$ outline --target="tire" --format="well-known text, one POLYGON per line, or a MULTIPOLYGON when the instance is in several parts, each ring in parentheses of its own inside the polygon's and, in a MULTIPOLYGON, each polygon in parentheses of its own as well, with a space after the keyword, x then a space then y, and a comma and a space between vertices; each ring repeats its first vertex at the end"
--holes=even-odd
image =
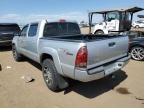
POLYGON ((55 66, 53 61, 50 59, 45 59, 42 64, 42 67, 43 77, 46 84, 49 89, 55 92, 55 91, 59 91, 67 87, 68 86, 67 82, 62 83, 64 82, 62 81, 64 81, 62 76, 58 74, 55 66), (63 83, 64 85, 65 86, 62 85, 63 83))
POLYGON ((17 52, 15 45, 12 45, 12 51, 14 60, 18 62, 22 60, 22 55, 17 52))
POLYGON ((144 48, 140 46, 135 46, 137 47, 133 47, 130 52, 131 54, 132 59, 139 61, 140 61, 144 60, 144 48))
POLYGON ((135 28, 139 28, 138 24, 137 26, 136 24, 135 28))
POLYGON ((103 35, 105 33, 101 30, 99 30, 94 33, 97 35, 103 35))

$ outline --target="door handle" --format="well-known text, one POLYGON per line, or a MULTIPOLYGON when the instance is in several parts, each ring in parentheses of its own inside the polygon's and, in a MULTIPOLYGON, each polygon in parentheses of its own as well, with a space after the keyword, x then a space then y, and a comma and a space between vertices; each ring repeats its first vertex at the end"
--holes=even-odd
POLYGON ((107 45, 110 47, 112 47, 116 45, 116 43, 114 42, 112 42, 107 45))

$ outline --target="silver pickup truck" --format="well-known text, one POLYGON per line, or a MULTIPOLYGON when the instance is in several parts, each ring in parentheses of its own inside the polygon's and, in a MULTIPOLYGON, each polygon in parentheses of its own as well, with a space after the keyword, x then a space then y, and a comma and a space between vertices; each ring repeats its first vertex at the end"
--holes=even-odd
POLYGON ((100 79, 109 75, 110 75, 124 67, 128 62, 130 58, 128 51, 128 46, 129 40, 127 36, 115 35, 117 36, 103 35, 84 35, 80 33, 80 29, 77 23, 73 22, 68 22, 63 20, 56 22, 47 22, 47 20, 41 20, 43 21, 27 24, 29 25, 24 26, 20 34, 19 34, 13 38, 12 44, 13 56, 16 61, 20 61, 23 55, 41 64, 42 68, 43 76, 45 82, 49 89, 53 91, 59 90, 67 87, 68 83, 67 79, 70 78, 84 82, 92 81, 95 80, 100 79))

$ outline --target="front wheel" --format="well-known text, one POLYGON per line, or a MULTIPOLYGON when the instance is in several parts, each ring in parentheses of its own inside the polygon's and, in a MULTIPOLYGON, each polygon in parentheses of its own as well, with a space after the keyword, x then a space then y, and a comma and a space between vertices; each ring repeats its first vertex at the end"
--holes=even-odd
POLYGON ((144 48, 139 46, 137 47, 132 48, 131 53, 132 60, 133 59, 139 61, 140 61, 144 60, 144 48))
POLYGON ((97 35, 103 35, 105 33, 101 30, 99 30, 94 33, 97 35))
POLYGON ((16 60, 17 62, 22 60, 22 55, 18 53, 16 48, 15 45, 12 45, 12 51, 15 62, 16 60))

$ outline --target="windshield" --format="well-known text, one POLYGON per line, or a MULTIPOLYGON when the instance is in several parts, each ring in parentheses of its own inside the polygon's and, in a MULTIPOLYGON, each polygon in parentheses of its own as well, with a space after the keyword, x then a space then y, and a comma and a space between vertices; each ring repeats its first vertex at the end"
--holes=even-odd
POLYGON ((63 22, 59 23, 47 23, 45 26, 44 31, 44 35, 43 33, 44 37, 54 36, 61 35, 67 35, 80 34, 80 30, 78 24, 74 23, 66 22, 63 22))
POLYGON ((20 30, 20 29, 18 25, 0 25, 0 32, 13 32, 13 33, 21 31, 20 30))

